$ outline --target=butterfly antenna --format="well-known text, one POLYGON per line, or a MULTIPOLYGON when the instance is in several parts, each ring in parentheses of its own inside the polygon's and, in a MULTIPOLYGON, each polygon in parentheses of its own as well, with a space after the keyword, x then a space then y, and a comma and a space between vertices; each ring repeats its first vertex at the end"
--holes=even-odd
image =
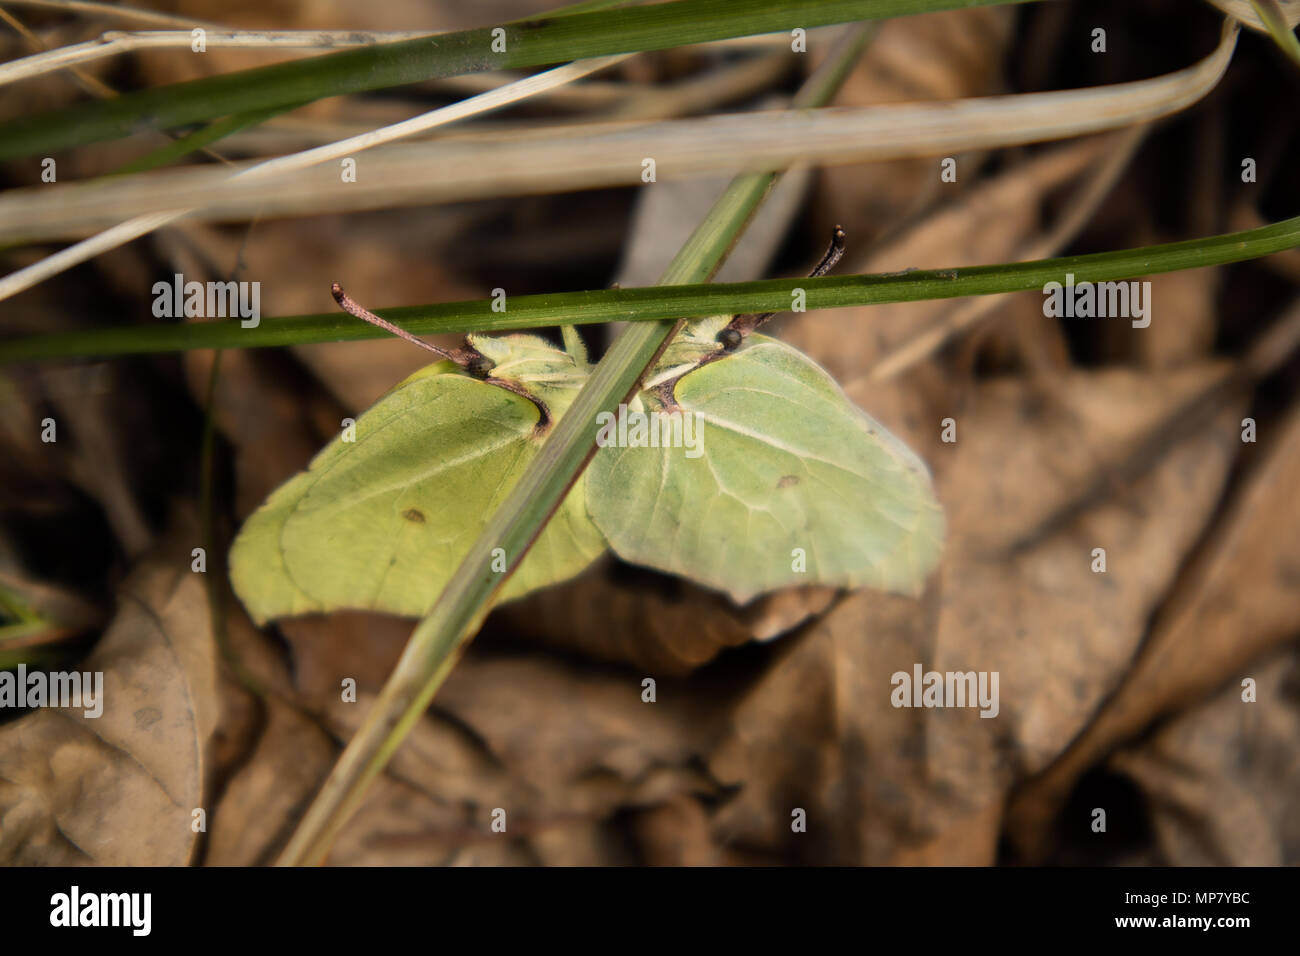
POLYGON ((845 250, 846 234, 841 226, 837 225, 833 228, 830 245, 823 257, 810 273, 808 277, 813 278, 822 276, 829 272, 841 259, 845 250))
POLYGON ((540 417, 535 431, 540 435, 544 433, 554 421, 546 404, 519 384, 489 377, 494 363, 467 342, 466 349, 452 351, 435 346, 422 340, 362 307, 349 297, 338 282, 333 282, 331 288, 332 294, 339 306, 348 313, 396 336, 453 362, 465 369, 474 377, 517 394, 527 399, 537 407, 540 417))
MULTIPOLYGON (((773 311, 761 314, 736 316, 723 331, 719 333, 719 339, 729 351, 738 347, 744 337, 778 313, 773 311)), ((846 234, 841 226, 837 225, 833 227, 830 245, 821 259, 809 274, 809 279, 825 275, 839 262, 845 252, 846 234)))
POLYGON ((444 349, 426 342, 364 308, 357 303, 347 294, 339 283, 333 282, 331 288, 333 297, 342 309, 353 316, 378 327, 402 339, 463 366, 467 364, 467 356, 444 349))

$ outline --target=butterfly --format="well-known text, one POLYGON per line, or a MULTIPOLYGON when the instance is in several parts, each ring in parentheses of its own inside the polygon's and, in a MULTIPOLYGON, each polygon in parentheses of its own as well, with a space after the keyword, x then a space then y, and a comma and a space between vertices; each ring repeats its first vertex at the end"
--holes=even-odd
MULTIPOLYGON (((773 589, 811 584, 917 593, 939 560, 945 523, 925 466, 913 452, 850 401, 830 375, 800 351, 756 331, 772 314, 705 317, 689 322, 665 349, 621 415, 635 416, 648 433, 678 437, 693 428, 697 452, 677 441, 637 441, 637 428, 605 429, 597 452, 498 596, 503 601, 573 577, 608 548, 625 561, 692 579, 741 603, 773 589)), ((590 376, 587 354, 575 329, 565 326, 563 349, 535 335, 467 336, 462 348, 449 351, 425 342, 356 304, 336 282, 332 293, 342 309, 438 355, 438 361, 405 379, 355 420, 355 435, 339 435, 301 472, 277 489, 243 526, 230 552, 232 585, 256 621, 350 607, 419 616, 428 610, 474 541, 590 376)), ((828 250, 811 275, 829 272, 843 253, 844 233, 837 226, 828 250)))

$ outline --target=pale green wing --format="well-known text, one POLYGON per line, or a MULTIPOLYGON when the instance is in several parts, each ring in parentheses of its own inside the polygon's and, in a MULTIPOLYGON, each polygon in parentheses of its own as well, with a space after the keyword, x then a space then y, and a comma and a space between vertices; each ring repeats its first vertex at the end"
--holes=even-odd
POLYGON ((807 583, 917 593, 939 560, 945 524, 925 466, 909 449, 851 403, 827 372, 789 346, 755 334, 738 352, 690 373, 677 386, 676 397, 683 411, 696 415, 703 453, 692 459, 683 447, 602 447, 587 472, 588 510, 614 551, 623 559, 686 577, 729 593, 738 603, 769 590, 807 583))
MULTIPOLYGON (((355 442, 335 438, 308 467, 275 492, 245 524, 231 550, 231 578, 236 591, 257 621, 307 612, 355 608, 418 616, 429 608, 485 524, 540 447, 537 408, 525 398, 463 374, 450 363, 438 363, 412 375, 357 419, 355 442)), ((502 589, 502 601, 578 573, 605 549, 603 540, 585 512, 583 482, 577 483, 518 570, 502 589)), ((534 373, 548 380, 543 387, 554 418, 561 416, 581 383, 564 380, 566 355, 552 348, 549 366, 530 342, 522 342, 518 357, 534 363, 511 380, 527 382, 534 373)), ((510 342, 499 338, 491 348, 509 360, 510 342)))

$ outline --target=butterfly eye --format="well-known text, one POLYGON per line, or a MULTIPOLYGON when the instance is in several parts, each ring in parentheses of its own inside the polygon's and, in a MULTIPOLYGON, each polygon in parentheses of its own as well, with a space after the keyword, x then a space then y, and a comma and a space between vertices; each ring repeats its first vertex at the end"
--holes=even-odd
POLYGON ((741 343, 743 338, 740 332, 731 328, 725 328, 717 334, 716 339, 723 347, 724 351, 734 351, 741 343))
POLYGON ((486 379, 494 366, 493 362, 485 356, 477 355, 470 359, 465 367, 471 376, 480 379, 486 379))

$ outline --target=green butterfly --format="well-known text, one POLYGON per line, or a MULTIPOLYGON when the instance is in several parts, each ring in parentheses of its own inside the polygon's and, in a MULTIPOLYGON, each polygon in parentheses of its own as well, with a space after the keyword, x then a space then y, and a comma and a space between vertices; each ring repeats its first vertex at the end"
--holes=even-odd
MULTIPOLYGON (((772 314, 708 317, 688 323, 648 373, 638 396, 602 423, 598 451, 499 596, 503 601, 577 575, 608 547, 626 561, 673 573, 728 593, 737 603, 781 587, 814 584, 916 593, 939 560, 945 524, 924 465, 906 446, 850 402, 828 373, 793 348, 754 331, 772 314)), ((564 327, 564 350, 532 335, 470 336, 460 351, 433 347, 355 304, 336 283, 333 294, 343 309, 439 355, 440 361, 409 376, 356 420, 354 440, 338 436, 301 472, 283 485, 249 518, 233 544, 230 558, 233 587, 258 623, 277 617, 354 607, 414 616, 426 613, 480 532, 588 378, 587 355, 574 328, 564 327)), ((828 272, 843 252, 843 232, 837 228, 830 248, 812 275, 828 272)))

